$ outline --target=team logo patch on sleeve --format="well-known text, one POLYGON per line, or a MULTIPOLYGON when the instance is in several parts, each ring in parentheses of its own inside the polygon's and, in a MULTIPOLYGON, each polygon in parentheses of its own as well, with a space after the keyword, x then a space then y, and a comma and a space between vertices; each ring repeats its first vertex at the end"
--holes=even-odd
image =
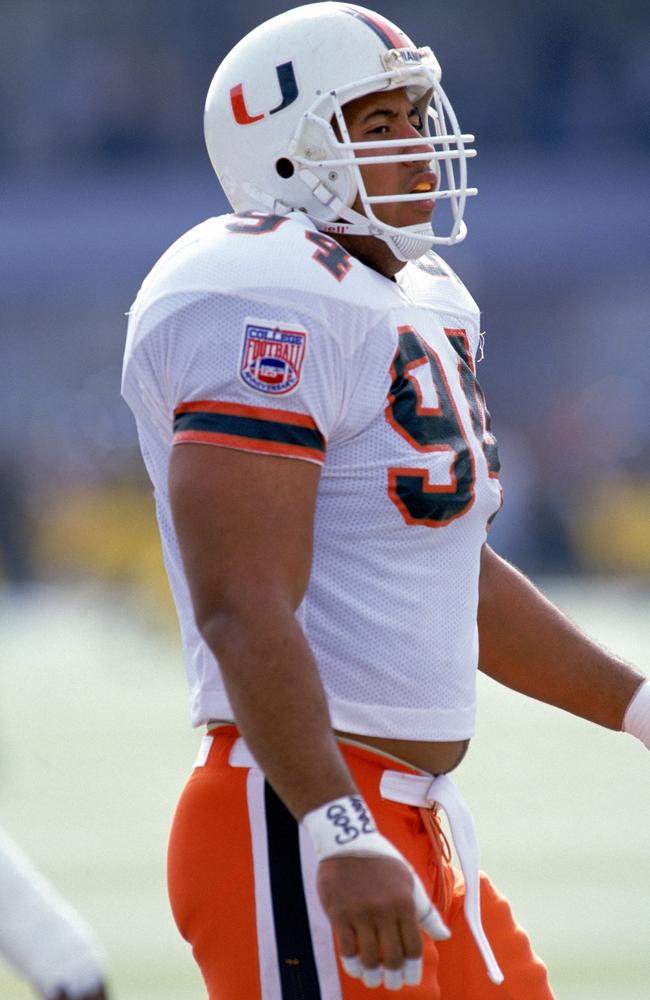
POLYGON ((282 395, 290 392, 298 386, 301 376, 307 341, 307 332, 301 329, 271 322, 246 319, 240 369, 240 376, 248 386, 268 395, 282 395))

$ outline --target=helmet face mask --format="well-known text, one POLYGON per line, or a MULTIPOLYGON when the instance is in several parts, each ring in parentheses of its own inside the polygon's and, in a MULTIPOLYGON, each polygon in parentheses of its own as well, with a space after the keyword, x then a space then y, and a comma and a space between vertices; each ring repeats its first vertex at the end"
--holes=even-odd
POLYGON ((305 211, 321 231, 374 236, 384 240, 398 259, 406 260, 421 256, 435 243, 450 244, 462 240, 467 232, 462 218, 466 198, 477 192, 467 187, 467 159, 476 153, 465 147, 474 137, 461 134, 452 106, 440 85, 440 67, 430 48, 417 49, 406 35, 384 18, 361 7, 327 2, 299 7, 262 24, 238 44, 218 69, 207 96, 205 122, 206 142, 214 168, 235 211, 258 209, 284 214, 296 208, 305 211), (420 135, 415 138, 352 142, 345 116, 345 104, 368 95, 403 88, 421 117, 420 135), (437 175, 436 192, 368 195, 361 168, 384 163, 418 163, 437 175), (397 227, 380 220, 373 205, 432 199, 448 204, 452 220, 447 235, 434 231, 431 223, 397 227), (273 84, 281 89, 277 100, 268 111, 269 98, 273 84), (351 208, 358 196, 362 211, 351 208))

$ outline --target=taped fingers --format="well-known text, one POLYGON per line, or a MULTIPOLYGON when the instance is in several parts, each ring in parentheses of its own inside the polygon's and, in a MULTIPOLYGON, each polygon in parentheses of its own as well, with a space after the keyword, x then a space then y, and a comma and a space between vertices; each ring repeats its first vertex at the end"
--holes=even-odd
POLYGON ((379 938, 379 929, 369 922, 368 924, 357 927, 357 935, 358 953, 364 975, 367 970, 375 970, 379 968, 381 958, 381 954, 379 938))
MULTIPOLYGON (((386 989, 394 991, 399 990, 404 984, 404 964, 409 951, 405 941, 405 936, 402 932, 401 922, 388 921, 379 923, 378 928, 381 961, 382 981, 386 989)), ((414 921, 411 916, 410 922, 413 926, 417 938, 415 944, 415 952, 419 951, 420 947, 419 935, 414 921)))
POLYGON ((420 960, 406 960, 402 967, 398 969, 391 969, 380 966, 370 969, 363 967, 356 956, 352 959, 341 959, 345 971, 354 978, 360 978, 366 987, 373 988, 383 985, 387 990, 397 991, 406 985, 417 985, 421 982, 422 970, 422 964, 420 960))
POLYGON ((418 922, 425 933, 435 940, 445 940, 451 937, 451 933, 442 919, 439 912, 430 899, 420 879, 416 873, 412 872, 414 883, 414 897, 418 922))
POLYGON ((395 927, 389 924, 378 924, 376 930, 376 942, 372 942, 370 934, 361 935, 359 940, 365 944, 359 948, 360 954, 350 955, 341 955, 341 961, 344 971, 351 977, 361 979, 367 988, 372 989, 382 985, 389 991, 397 991, 407 985, 418 985, 421 981, 423 966, 421 957, 415 957, 421 950, 420 930, 414 920, 408 920, 395 927), (379 956, 378 961, 374 961, 375 955, 379 956))
POLYGON ((361 978, 362 974, 362 966, 360 958, 357 952, 357 946, 356 935, 353 928, 350 925, 344 924, 336 928, 339 952, 343 968, 347 975, 353 978, 361 978))
POLYGON ((341 962, 345 972, 352 978, 361 978, 362 976, 363 969, 358 955, 346 956, 341 955, 341 962))
POLYGON ((397 991, 405 984, 404 971, 404 967, 397 969, 384 969, 384 985, 387 990, 392 990, 397 991))
POLYGON ((353 978, 361 979, 368 988, 375 988, 383 983, 386 989, 392 991, 398 991, 402 986, 417 985, 421 982, 423 969, 422 959, 407 958, 399 969, 391 969, 380 966, 373 969, 368 969, 363 967, 358 955, 353 956, 341 956, 341 963, 346 974, 353 978))
POLYGON ((399 962, 391 961, 386 952, 383 952, 384 964, 384 987, 390 991, 398 991, 403 986, 418 985, 422 979, 423 965, 421 956, 422 946, 420 928, 414 919, 402 919, 399 926, 401 941, 400 954, 406 956, 399 962), (389 962, 391 967, 387 967, 389 962))
POLYGON ((341 956, 341 961, 345 972, 353 978, 360 978, 367 988, 375 988, 383 984, 388 990, 398 990, 407 982, 403 968, 397 969, 386 969, 381 966, 370 968, 363 967, 358 956, 348 957, 341 956))
POLYGON ((404 965, 404 985, 417 985, 421 982, 423 971, 423 961, 421 957, 417 958, 406 958, 404 965))
POLYGON ((364 968, 362 978, 364 985, 369 988, 376 988, 382 985, 383 977, 383 971, 381 967, 376 967, 372 968, 364 968))
POLYGON ((421 931, 419 926, 413 919, 401 921, 400 928, 405 958, 402 969, 403 985, 419 985, 423 972, 422 945, 421 931))
POLYGON ((413 879, 413 902, 409 913, 403 912, 397 923, 382 918, 355 929, 350 923, 338 928, 339 952, 344 973, 353 978, 361 979, 367 989, 373 989, 382 985, 388 991, 397 992, 404 986, 412 986, 420 984, 423 973, 422 946, 421 931, 427 931, 441 938, 449 933, 418 879, 420 891, 416 892, 416 875, 412 873, 413 879), (418 918, 423 921, 424 926, 420 926, 418 918))

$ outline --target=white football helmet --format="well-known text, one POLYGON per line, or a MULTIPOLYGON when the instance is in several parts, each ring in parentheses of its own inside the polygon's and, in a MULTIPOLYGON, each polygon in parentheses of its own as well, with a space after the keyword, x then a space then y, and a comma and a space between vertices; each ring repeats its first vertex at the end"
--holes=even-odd
POLYGON ((306 212, 320 230, 334 234, 351 233, 381 237, 400 260, 415 259, 433 245, 457 243, 467 235, 463 217, 466 198, 477 191, 467 187, 467 159, 476 152, 465 147, 475 137, 461 134, 452 106, 440 85, 441 69, 431 49, 418 47, 397 27, 382 16, 359 6, 332 1, 304 5, 268 20, 243 38, 221 63, 210 85, 205 108, 205 136, 210 159, 234 211, 261 210, 283 215, 297 208, 306 212), (397 228, 379 220, 372 207, 378 203, 431 199, 431 191, 371 197, 367 194, 355 150, 375 150, 374 155, 364 155, 362 164, 423 161, 423 169, 433 169, 438 179, 434 200, 446 200, 451 210, 450 228, 445 236, 434 231, 432 223, 397 228), (405 88, 422 119, 421 138, 352 143, 342 110, 346 102, 374 92, 405 88), (358 193, 365 214, 351 209, 358 193), (340 139, 331 123, 337 122, 340 139))

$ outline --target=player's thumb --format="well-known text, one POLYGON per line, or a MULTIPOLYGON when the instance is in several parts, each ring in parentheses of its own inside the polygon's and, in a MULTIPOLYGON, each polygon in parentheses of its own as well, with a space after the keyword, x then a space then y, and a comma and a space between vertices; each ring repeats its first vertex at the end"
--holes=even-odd
POLYGON ((420 879, 416 873, 412 872, 414 883, 414 899, 416 907, 416 914, 418 922, 425 933, 435 940, 445 940, 451 937, 451 933, 437 909, 430 899, 420 879))

